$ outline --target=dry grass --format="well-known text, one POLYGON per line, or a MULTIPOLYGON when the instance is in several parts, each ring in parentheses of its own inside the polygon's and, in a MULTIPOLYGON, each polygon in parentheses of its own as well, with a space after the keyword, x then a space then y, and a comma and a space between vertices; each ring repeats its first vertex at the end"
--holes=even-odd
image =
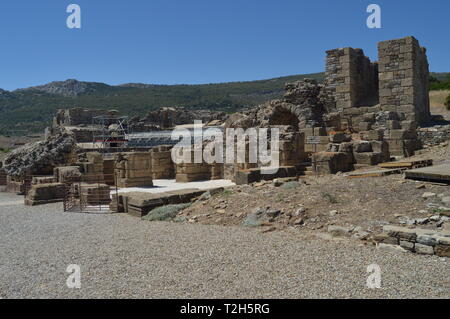
POLYGON ((448 95, 450 95, 450 90, 442 90, 440 91, 431 91, 430 94, 430 104, 431 108, 444 108, 445 106, 445 101, 448 95))
POLYGON ((450 95, 450 90, 441 90, 439 91, 430 91, 430 106, 431 112, 434 116, 435 115, 441 114, 442 115, 448 119, 450 119, 450 110, 446 110, 445 102, 446 98, 450 95))

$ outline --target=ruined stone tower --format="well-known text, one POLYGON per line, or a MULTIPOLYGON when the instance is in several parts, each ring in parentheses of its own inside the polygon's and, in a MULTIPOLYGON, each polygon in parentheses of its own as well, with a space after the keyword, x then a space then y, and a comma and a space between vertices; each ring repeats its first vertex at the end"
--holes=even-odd
POLYGON ((372 63, 369 58, 365 56, 362 49, 344 48, 327 51, 326 70, 326 75, 327 85, 331 91, 334 91, 337 109, 342 111, 344 109, 361 106, 367 106, 377 104, 378 100, 378 67, 377 63, 372 63))
POLYGON ((413 37, 406 37, 406 38, 381 42, 378 44, 379 60, 379 69, 380 103, 383 111, 395 111, 405 114, 407 120, 411 120, 420 123, 427 122, 430 118, 430 110, 428 90, 429 90, 429 77, 428 62, 426 54, 426 49, 420 46, 418 40, 413 37))
MULTIPOLYGON (((371 62, 361 49, 347 48, 336 49, 327 51, 326 66, 326 77, 325 84, 327 89, 334 94, 337 111, 342 113, 343 117, 350 115, 362 115, 366 110, 362 113, 351 108, 371 107, 378 106, 380 111, 398 112, 401 120, 414 121, 418 123, 427 122, 430 118, 430 111, 428 91, 428 83, 429 73, 426 49, 420 46, 418 40, 411 36, 405 38, 380 42, 378 46, 379 62, 371 62)), ((358 130, 358 121, 353 121, 353 129, 358 130)))

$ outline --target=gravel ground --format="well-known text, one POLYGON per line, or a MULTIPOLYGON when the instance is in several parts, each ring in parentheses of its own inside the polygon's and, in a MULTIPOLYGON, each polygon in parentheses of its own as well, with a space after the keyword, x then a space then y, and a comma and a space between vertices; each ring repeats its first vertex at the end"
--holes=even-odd
POLYGON ((63 213, 61 203, 30 208, 21 205, 22 197, 0 192, 0 298, 380 298, 448 298, 450 294, 450 269, 448 260, 443 258, 379 251, 371 246, 365 246, 356 241, 329 241, 304 235, 300 232, 275 232, 262 234, 257 229, 157 222, 146 222, 124 214, 89 214, 63 213), (367 265, 377 263, 382 270, 382 289, 370 289, 366 288, 367 265), (66 285, 68 264, 78 264, 81 268, 81 289, 69 289, 66 285))

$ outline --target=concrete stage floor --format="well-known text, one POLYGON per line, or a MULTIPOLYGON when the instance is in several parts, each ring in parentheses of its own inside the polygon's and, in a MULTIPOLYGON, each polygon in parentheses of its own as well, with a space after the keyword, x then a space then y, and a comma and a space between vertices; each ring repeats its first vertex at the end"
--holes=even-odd
POLYGON ((119 189, 119 193, 135 192, 139 192, 160 193, 170 191, 186 189, 191 189, 196 188, 202 190, 214 189, 214 188, 234 186, 236 184, 228 180, 216 180, 198 181, 186 183, 178 183, 173 179, 169 180, 165 179, 163 180, 153 180, 154 187, 137 187, 123 188, 119 189))
POLYGON ((421 180, 438 181, 436 182, 450 183, 450 162, 445 164, 428 167, 409 170, 405 172, 405 177, 407 178, 421 180))

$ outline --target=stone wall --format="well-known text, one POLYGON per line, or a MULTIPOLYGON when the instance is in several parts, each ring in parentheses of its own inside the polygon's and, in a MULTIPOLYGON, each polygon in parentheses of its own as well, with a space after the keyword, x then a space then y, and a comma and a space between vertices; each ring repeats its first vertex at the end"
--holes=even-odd
POLYGON ((249 111, 241 113, 237 113, 229 117, 225 124, 225 128, 241 128, 279 126, 290 126, 297 130, 304 128, 320 127, 323 126, 323 117, 326 111, 323 101, 327 100, 330 104, 329 97, 322 94, 324 91, 324 86, 313 79, 304 79, 306 80, 286 84, 284 97, 280 100, 271 100, 249 111))
POLYGON ((13 176, 7 175, 7 178, 6 191, 12 193, 20 194, 24 194, 25 192, 25 182, 24 178, 13 176))
POLYGON ((76 150, 76 145, 74 136, 65 131, 61 132, 61 133, 50 136, 44 141, 26 144, 22 147, 16 149, 7 155, 3 167, 8 175, 14 176, 47 175, 52 175, 54 167, 70 164, 76 150))
POLYGON ((115 184, 115 160, 113 159, 104 159, 103 162, 103 172, 105 184, 112 186, 116 185, 115 184))
POLYGON ((103 134, 103 131, 98 126, 94 126, 82 127, 75 126, 73 127, 67 127, 67 130, 72 133, 77 143, 92 143, 94 140, 94 136, 98 136, 103 134))
POLYGON ((153 186, 152 165, 152 152, 136 152, 132 153, 120 153, 115 156, 116 178, 116 185, 119 187, 140 187, 153 186))
POLYGON ((305 151, 305 135, 300 132, 290 132, 281 134, 280 138, 279 151, 279 166, 294 166, 299 164, 306 160, 307 157, 305 151))
POLYGON ((423 229, 413 229, 396 226, 388 225, 383 227, 384 234, 377 236, 376 241, 380 243, 378 245, 385 245, 399 246, 404 250, 420 254, 431 255, 436 255, 442 257, 450 257, 450 231, 438 231, 423 229))
POLYGON ((65 196, 66 188, 65 184, 61 183, 52 183, 48 184, 40 184, 32 185, 26 196, 24 201, 25 205, 29 206, 42 205, 51 203, 62 202, 65 196))
POLYGON ((326 87, 333 92, 335 97, 337 110, 342 110, 348 108, 360 106, 368 106, 377 104, 378 100, 378 67, 377 63, 372 63, 369 58, 365 56, 363 50, 350 48, 341 48, 327 51, 326 68, 326 87))
POLYGON ((405 38, 380 42, 378 46, 379 56, 379 80, 381 108, 385 111, 393 111, 404 113, 407 120, 416 121, 420 123, 427 122, 430 118, 430 110, 428 90, 429 86, 429 76, 428 63, 426 53, 426 49, 420 46, 418 40, 413 37, 407 37, 405 38))
POLYGON ((62 183, 69 184, 82 181, 81 180, 82 176, 79 166, 67 166, 63 167, 58 167, 54 168, 54 173, 53 178, 54 178, 56 182, 62 183))
POLYGON ((159 146, 151 149, 152 165, 152 171, 153 179, 173 179, 175 176, 175 166, 172 160, 171 147, 167 146, 159 146))
POLYGON ((226 120, 228 114, 222 112, 207 110, 192 110, 181 107, 163 107, 150 112, 145 116, 141 118, 139 117, 133 117, 129 122, 130 129, 134 132, 146 132, 150 130, 148 129, 155 130, 170 129, 178 125, 189 124, 194 124, 194 120, 200 120, 205 124, 212 123, 210 124, 219 124, 226 120))
POLYGON ((74 108, 69 109, 59 110, 53 120, 53 124, 56 126, 68 126, 87 125, 91 125, 93 122, 93 117, 102 116, 117 115, 117 111, 112 111, 101 109, 92 109, 74 108))
MULTIPOLYGON (((195 158, 195 151, 184 153, 182 149, 174 150, 177 155, 177 163, 175 163, 176 182, 183 183, 202 180, 210 180, 211 174, 210 165, 206 163, 203 159, 203 153, 201 153, 201 162, 197 162, 195 158)), ((196 149, 197 146, 193 146, 193 150, 196 149)))
POLYGON ((0 160, 0 186, 4 186, 7 185, 7 176, 5 171, 2 167, 2 163, 0 160))
POLYGON ((448 125, 440 125, 429 128, 420 128, 418 131, 418 135, 420 139, 424 144, 431 145, 438 145, 442 143, 444 143, 450 140, 450 124, 448 125))
POLYGON ((211 175, 210 166, 205 163, 184 163, 176 165, 176 181, 180 183, 184 183, 188 182, 204 180, 210 180, 211 175))
POLYGON ((103 157, 101 153, 95 152, 88 152, 83 155, 79 162, 78 161, 75 165, 79 166, 82 174, 81 181, 89 183, 104 183, 104 174, 103 157))
POLYGON ((80 196, 80 200, 83 205, 92 206, 105 205, 109 205, 111 202, 110 190, 110 186, 103 184, 95 184, 81 183, 79 191, 80 196))
POLYGON ((353 170, 353 159, 347 155, 349 153, 337 152, 320 152, 312 154, 312 162, 313 168, 315 173, 320 175, 325 174, 334 174, 338 172, 345 172, 353 170))

